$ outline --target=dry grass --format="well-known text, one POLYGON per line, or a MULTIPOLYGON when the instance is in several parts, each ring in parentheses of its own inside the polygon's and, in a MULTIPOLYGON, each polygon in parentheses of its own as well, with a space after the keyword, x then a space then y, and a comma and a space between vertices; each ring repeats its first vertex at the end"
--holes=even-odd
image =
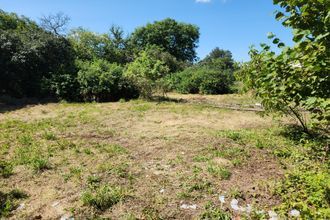
MULTIPOLYGON (((168 102, 157 103, 138 100, 124 103, 84 104, 51 104, 31 106, 18 110, 0 114, 0 124, 2 132, 0 136, 0 159, 12 162, 14 166, 13 174, 7 178, 1 178, 1 191, 7 191, 14 188, 22 189, 30 197, 21 201, 25 207, 14 211, 9 217, 13 219, 28 219, 41 217, 45 219, 57 219, 63 216, 74 216, 78 219, 96 216, 118 219, 158 219, 188 219, 197 218, 209 201, 217 202, 218 195, 226 193, 230 197, 235 197, 237 191, 244 196, 244 203, 251 203, 261 207, 269 207, 279 202, 268 189, 273 180, 281 178, 282 172, 277 162, 266 149, 259 149, 252 144, 231 137, 228 131, 262 132, 275 126, 270 118, 262 118, 253 112, 240 112, 202 106, 197 104, 168 102), (108 209, 100 210, 83 202, 82 198, 83 192, 96 192, 103 187, 120 187, 123 193, 110 201, 114 201, 108 209), (49 168, 38 170, 33 169, 34 158, 39 156, 47 160, 49 168), (197 204, 197 209, 180 209, 183 204, 197 204)), ((203 98, 218 102, 253 102, 245 97, 221 96, 203 96, 203 98)), ((189 100, 195 96, 184 96, 189 100)), ((172 93, 175 98, 180 97, 172 93)))

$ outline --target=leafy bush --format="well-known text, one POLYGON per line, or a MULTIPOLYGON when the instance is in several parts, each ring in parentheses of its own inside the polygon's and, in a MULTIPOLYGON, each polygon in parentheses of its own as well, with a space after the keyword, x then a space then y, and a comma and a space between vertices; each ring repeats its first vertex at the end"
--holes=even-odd
POLYGON ((106 61, 98 59, 92 62, 80 62, 79 65, 80 69, 78 73, 78 80, 80 87, 80 93, 85 101, 116 101, 122 98, 128 99, 131 98, 136 98, 139 94, 136 88, 126 80, 123 76, 123 67, 116 64, 111 64, 106 61))
POLYGON ((201 61, 193 66, 171 76, 169 80, 171 88, 181 93, 190 93, 194 94, 198 93, 203 94, 226 94, 231 92, 231 88, 234 84, 234 80, 233 73, 236 67, 232 58, 231 52, 215 48, 206 58, 201 61))
POLYGON ((161 57, 156 56, 157 52, 162 53, 160 49, 152 47, 141 52, 134 62, 130 63, 127 68, 125 75, 139 90, 142 97, 150 99, 155 92, 160 91, 164 93, 167 91, 167 86, 164 77, 170 73, 170 69, 165 60, 161 60, 161 57))
POLYGON ((186 94, 188 93, 197 94, 197 93, 204 94, 226 94, 231 92, 231 87, 234 81, 232 71, 226 70, 221 71, 207 67, 192 67, 185 70, 179 73, 175 74, 169 79, 172 88, 178 92, 186 94))
POLYGON ((275 45, 283 50, 278 55, 271 51, 269 45, 261 44, 263 50, 259 51, 253 48, 250 52, 251 60, 248 64, 244 65, 238 76, 244 81, 247 88, 255 91, 256 96, 262 99, 263 105, 268 112, 277 112, 286 115, 290 115, 296 118, 308 134, 307 118, 302 114, 306 110, 310 112, 318 127, 329 132, 330 118, 329 114, 330 106, 329 96, 330 92, 330 35, 329 33, 330 21, 329 15, 330 1, 309 1, 301 0, 297 1, 293 0, 286 1, 282 0, 276 0, 275 3, 280 5, 286 12, 277 12, 276 18, 283 21, 283 25, 294 29, 294 35, 293 40, 296 44, 292 47, 288 47, 271 33, 268 35, 275 45))

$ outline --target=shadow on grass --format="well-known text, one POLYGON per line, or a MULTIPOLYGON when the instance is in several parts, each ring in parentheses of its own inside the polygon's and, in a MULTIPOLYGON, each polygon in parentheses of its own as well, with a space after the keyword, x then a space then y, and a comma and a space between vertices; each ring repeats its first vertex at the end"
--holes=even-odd
POLYGON ((31 106, 41 104, 53 103, 57 101, 56 100, 48 98, 47 99, 27 98, 14 98, 9 96, 3 95, 1 96, 0 97, 0 114, 8 112, 13 111, 24 108, 28 106, 31 106))
POLYGON ((155 96, 153 97, 149 100, 148 101, 161 103, 162 102, 166 102, 181 103, 187 103, 188 101, 184 99, 180 98, 181 99, 172 98, 164 96, 155 96))

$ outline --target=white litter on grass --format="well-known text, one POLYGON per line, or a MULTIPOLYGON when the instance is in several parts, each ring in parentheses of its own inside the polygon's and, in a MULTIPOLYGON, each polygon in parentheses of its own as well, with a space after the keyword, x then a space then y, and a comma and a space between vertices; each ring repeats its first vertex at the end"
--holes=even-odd
POLYGON ((259 211, 255 211, 257 212, 255 213, 259 215, 260 213, 260 215, 265 213, 265 211, 263 210, 257 210, 259 211))
POLYGON ((220 195, 219 197, 219 201, 222 203, 225 203, 225 196, 224 195, 220 195))
POLYGON ((301 216, 300 215, 300 211, 299 211, 295 209, 294 209, 289 212, 290 216, 297 217, 301 216))
POLYGON ((165 192, 165 189, 162 189, 158 192, 163 193, 165 192))
POLYGON ((233 199, 230 204, 232 209, 236 211, 240 211, 241 209, 238 205, 238 200, 234 199, 233 199))
POLYGON ((25 204, 23 203, 21 204, 20 204, 16 210, 21 210, 25 208, 25 204))
POLYGON ((197 205, 195 204, 191 205, 185 204, 183 204, 179 207, 182 209, 197 209, 197 205))
POLYGON ((268 220, 278 220, 279 219, 277 213, 273 211, 268 211, 268 212, 270 219, 268 220))
POLYGON ((53 203, 52 206, 53 207, 55 207, 59 205, 60 203, 61 202, 57 201, 53 203))
POLYGON ((251 205, 249 204, 247 204, 246 211, 247 213, 251 213, 253 209, 251 205))

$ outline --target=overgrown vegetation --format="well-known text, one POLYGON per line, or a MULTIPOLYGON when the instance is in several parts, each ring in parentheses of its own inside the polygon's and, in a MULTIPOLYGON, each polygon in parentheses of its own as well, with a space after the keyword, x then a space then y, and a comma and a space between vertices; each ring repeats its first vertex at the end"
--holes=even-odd
POLYGON ((63 32, 69 18, 62 14, 53 15, 43 17, 40 25, 28 18, 0 11, 0 93, 4 100, 11 101, 10 97, 82 101, 87 103, 74 104, 65 102, 28 107, 0 115, 0 217, 37 219, 41 216, 35 214, 50 209, 49 218, 70 214, 79 218, 92 218, 167 219, 171 218, 230 219, 235 218, 264 219, 273 215, 283 218, 330 219, 330 163, 329 159, 330 93, 330 2, 326 0, 273 0, 274 4, 283 8, 274 15, 285 26, 293 29, 295 46, 289 47, 273 34, 269 33, 269 39, 280 49, 279 53, 272 52, 270 45, 262 44, 260 51, 253 47, 250 52, 251 61, 240 65, 234 62, 230 51, 216 48, 205 58, 197 63, 196 50, 200 33, 197 26, 168 19, 147 24, 128 35, 119 27, 113 25, 108 33, 100 34, 81 28, 71 30, 66 36, 63 32), (245 96, 237 98, 239 104, 233 101, 234 95, 218 96, 222 103, 218 103, 210 96, 176 95, 158 103, 150 101, 156 96, 164 96, 171 91, 186 94, 232 94, 237 79, 242 80, 246 91, 251 91, 260 104, 253 98, 245 96), (239 107, 245 104, 254 112, 256 104, 266 114, 278 113, 283 117, 275 122, 268 118, 261 118, 253 112, 245 112, 239 107), (13 187, 28 188, 29 197, 13 187), (292 123, 288 116, 293 117, 302 127, 292 123), (140 97, 148 100, 127 101, 140 97), (196 101, 204 98, 209 105, 196 101), (100 104, 92 102, 120 101, 100 104), (232 106, 238 106, 234 112, 232 106))
POLYGON ((309 111, 314 123, 314 128, 321 129, 325 132, 329 133, 330 109, 330 103, 329 99, 330 89, 330 58, 330 19, 329 14, 330 6, 330 2, 325 0, 317 1, 283 1, 275 0, 274 3, 282 7, 285 12, 280 11, 276 13, 276 19, 282 21, 284 26, 292 28, 294 36, 293 40, 296 44, 292 47, 288 47, 277 37, 270 32, 269 37, 277 47, 281 49, 281 53, 277 54, 271 50, 269 45, 261 44, 262 50, 260 51, 253 49, 250 51, 251 61, 247 64, 243 66, 242 70, 237 75, 243 79, 247 88, 255 91, 256 96, 262 99, 263 105, 268 112, 279 112, 285 115, 290 115, 297 119, 303 128, 305 132, 309 133, 308 124, 308 116, 304 111, 309 111))

